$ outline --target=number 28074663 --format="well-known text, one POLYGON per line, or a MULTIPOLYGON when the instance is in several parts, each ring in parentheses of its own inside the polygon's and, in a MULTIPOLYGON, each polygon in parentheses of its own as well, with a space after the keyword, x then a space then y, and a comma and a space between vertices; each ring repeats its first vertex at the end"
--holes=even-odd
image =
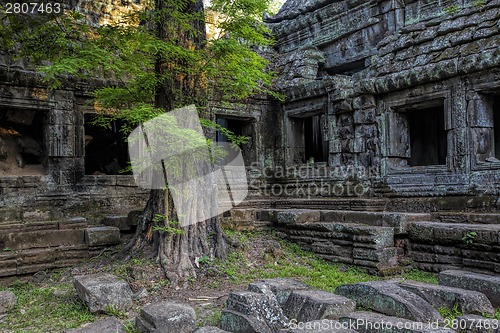
POLYGON ((64 8, 61 3, 55 2, 7 2, 3 4, 3 8, 6 14, 63 14, 64 8))

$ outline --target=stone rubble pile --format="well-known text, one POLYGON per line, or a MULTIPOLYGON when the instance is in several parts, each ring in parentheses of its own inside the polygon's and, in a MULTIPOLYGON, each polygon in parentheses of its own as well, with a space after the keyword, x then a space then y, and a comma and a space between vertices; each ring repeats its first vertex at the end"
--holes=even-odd
MULTIPOLYGON (((464 271, 450 270, 439 274, 439 285, 410 281, 400 281, 396 280, 363 282, 338 287, 334 293, 312 289, 305 284, 293 279, 277 278, 251 283, 246 291, 237 291, 230 294, 222 312, 220 328, 209 326, 196 329, 196 314, 194 309, 188 305, 170 301, 164 301, 143 306, 135 321, 137 330, 142 333, 311 333, 458 333, 473 332, 500 333, 494 320, 483 316, 493 317, 495 310, 492 303, 498 306, 498 292, 500 288, 500 277, 464 271), (443 318, 436 309, 457 309, 463 314, 453 321, 443 318)), ((126 312, 133 306, 132 293, 128 284, 112 275, 104 273, 75 277, 74 284, 78 295, 93 313, 104 313, 109 307, 126 312)), ((69 333, 89 333, 93 332, 108 333, 125 332, 125 327, 116 318, 106 318, 76 329, 65 331, 69 333)), ((15 305, 15 297, 8 292, 1 292, 0 297, 0 310, 15 305)))

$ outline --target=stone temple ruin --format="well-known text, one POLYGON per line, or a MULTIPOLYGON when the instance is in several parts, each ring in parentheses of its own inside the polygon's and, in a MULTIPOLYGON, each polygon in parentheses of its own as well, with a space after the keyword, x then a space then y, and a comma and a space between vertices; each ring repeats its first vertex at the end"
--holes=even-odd
MULTIPOLYGON (((277 15, 267 19, 278 40, 270 56, 280 76, 277 85, 287 99, 283 102, 263 97, 253 99, 243 106, 213 108, 218 122, 236 133, 249 136, 251 141, 242 148, 249 174, 251 191, 246 202, 224 217, 225 223, 242 228, 276 228, 280 235, 296 242, 329 260, 357 265, 379 274, 390 274, 409 264, 432 272, 451 268, 500 273, 500 1, 444 0, 288 0, 277 15)), ((23 63, 1 56, 0 66, 0 276, 33 273, 43 269, 66 266, 91 256, 117 241, 117 228, 98 226, 109 213, 117 214, 121 229, 131 228, 126 218, 127 213, 143 207, 148 194, 136 188, 132 176, 118 173, 127 162, 127 152, 117 122, 108 130, 93 126, 92 84, 75 82, 55 91, 49 91, 23 63)))

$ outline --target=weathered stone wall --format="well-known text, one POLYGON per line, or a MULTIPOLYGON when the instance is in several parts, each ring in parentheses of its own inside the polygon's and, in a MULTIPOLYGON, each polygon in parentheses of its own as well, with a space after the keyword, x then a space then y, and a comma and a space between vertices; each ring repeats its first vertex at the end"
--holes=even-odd
MULTIPOLYGON (((269 20, 277 36, 278 69, 282 73, 278 83, 287 99, 280 107, 267 110, 282 118, 281 139, 276 150, 281 154, 274 164, 285 169, 294 165, 302 167, 308 164, 304 134, 304 119, 319 115, 326 119, 323 136, 328 148, 328 161, 321 165, 323 176, 300 177, 302 182, 351 182, 351 187, 361 183, 366 189, 363 196, 414 197, 436 196, 485 195, 498 196, 500 192, 499 173, 500 165, 496 157, 493 116, 495 101, 500 93, 499 68, 499 1, 487 1, 484 5, 467 1, 407 1, 403 3, 391 1, 340 1, 330 2, 318 1, 300 2, 288 1, 277 16, 269 20), (443 110, 444 147, 428 147, 429 154, 433 149, 445 149, 443 161, 425 165, 416 164, 412 144, 411 119, 421 117, 430 109, 443 110), (339 170, 349 167, 360 172, 347 175, 339 170)), ((296 183, 296 175, 277 178, 268 182, 296 183)), ((329 197, 348 196, 319 190, 316 195, 329 197)), ((316 163, 309 168, 318 168, 316 163)))
POLYGON ((276 152, 272 169, 260 164, 253 169, 254 198, 245 203, 245 209, 258 209, 252 221, 244 212, 229 218, 230 223, 245 228, 277 227, 284 236, 321 255, 326 255, 322 249, 328 248, 330 260, 352 263, 382 271, 392 265, 375 260, 368 264, 356 255, 366 244, 345 243, 345 248, 339 248, 339 240, 352 239, 353 235, 344 231, 355 225, 369 225, 371 230, 392 228, 394 244, 376 250, 378 260, 394 247, 401 265, 411 264, 416 267, 436 271, 452 267, 481 271, 498 272, 497 244, 500 202, 499 121, 497 115, 500 92, 500 1, 410 1, 290 1, 268 22, 277 35, 275 66, 280 75, 277 85, 287 98, 281 105, 270 105, 266 112, 277 115, 278 141, 273 142, 276 152), (309 209, 319 216, 303 223, 282 224, 265 210, 309 209), (328 147, 327 160, 311 151, 310 138, 311 132, 328 147), (312 116, 321 119, 321 129, 306 130, 312 116), (325 220, 325 211, 334 211, 335 219, 325 220))

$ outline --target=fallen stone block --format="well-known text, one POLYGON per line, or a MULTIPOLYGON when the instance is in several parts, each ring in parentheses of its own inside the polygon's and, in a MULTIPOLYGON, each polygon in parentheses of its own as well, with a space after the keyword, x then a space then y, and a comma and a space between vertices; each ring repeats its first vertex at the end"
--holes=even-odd
POLYGON ((277 222, 283 224, 301 224, 319 222, 321 219, 321 211, 317 210, 310 210, 290 209, 292 210, 281 211, 277 212, 277 222))
POLYGON ((348 328, 348 325, 335 320, 325 320, 321 320, 303 323, 292 323, 289 329, 285 332, 290 333, 357 333, 359 332, 348 328))
POLYGON ((419 296, 404 289, 393 283, 380 281, 373 281, 361 283, 341 286, 336 289, 336 293, 356 301, 357 305, 391 316, 407 319, 420 322, 428 322, 441 321, 442 317, 429 303, 419 296))
POLYGON ((286 315, 290 318, 296 319, 299 322, 307 322, 324 319, 337 319, 342 315, 355 311, 356 303, 348 298, 324 291, 314 290, 304 290, 300 291, 293 291, 283 308, 286 315))
POLYGON ((112 216, 108 216, 104 217, 101 223, 106 226, 115 227, 119 229, 121 231, 130 231, 131 229, 131 225, 130 225, 128 220, 128 216, 114 215, 112 216))
POLYGON ((357 331, 360 333, 417 333, 454 333, 455 331, 450 329, 440 328, 438 322, 417 322, 401 318, 389 316, 372 312, 354 312, 341 318, 340 317, 340 322, 357 331))
POLYGON ((496 333, 500 332, 498 320, 488 319, 478 315, 473 315, 469 314, 467 315, 459 316, 455 318, 455 322, 457 327, 457 333, 496 333))
POLYGON ((253 316, 249 316, 233 310, 223 309, 221 317, 221 328, 224 330, 235 333, 273 333, 273 330, 264 322, 259 320, 253 316))
POLYGON ((104 246, 115 245, 120 243, 120 230, 115 227, 111 227, 105 226, 107 227, 97 227, 89 228, 85 229, 85 241, 87 245, 91 247, 100 246, 104 246))
POLYGON ((92 313, 101 312, 105 312, 108 307, 112 307, 120 310, 127 311, 132 307, 132 291, 126 282, 113 275, 104 273, 82 276, 75 276, 74 281, 74 286, 79 297, 86 305, 92 313))
POLYGON ((436 309, 441 307, 451 309, 457 306, 462 313, 469 314, 481 314, 485 313, 494 314, 494 309, 487 297, 482 293, 480 292, 445 286, 429 284, 420 282, 406 281, 399 284, 400 287, 414 293, 423 298, 432 305, 436 309))
POLYGON ((120 321, 113 317, 109 317, 86 325, 79 328, 66 330, 63 332, 68 333, 126 333, 125 327, 120 321))
POLYGON ((282 306, 286 303, 290 295, 293 291, 302 290, 308 290, 309 286, 297 280, 293 279, 279 278, 274 279, 269 279, 249 284, 248 290, 254 292, 262 292, 262 289, 268 286, 275 295, 279 305, 282 306))
MULTIPOLYGON (((227 309, 230 310, 235 311, 248 316, 254 317, 259 321, 264 323, 271 328, 277 328, 282 327, 288 323, 288 319, 285 315, 282 309, 278 303, 275 296, 271 291, 264 288, 261 293, 247 291, 235 292, 231 293, 227 301, 227 309)), ((227 330, 226 328, 222 327, 222 328, 227 330)))
POLYGON ((500 307, 500 276, 496 275, 489 275, 457 270, 448 270, 441 272, 438 276, 438 280, 440 285, 472 290, 481 292, 486 295, 494 307, 500 307))
POLYGON ((14 308, 17 303, 17 299, 14 293, 13 293, 9 291, 0 291, 0 315, 6 313, 13 308, 14 308))
POLYGON ((187 305, 165 301, 165 302, 150 304, 143 307, 140 312, 140 316, 136 318, 136 326, 141 333, 163 333, 167 332, 186 333, 192 333, 195 329, 196 314, 193 308, 187 305))
POLYGON ((228 332, 223 330, 217 327, 209 326, 205 327, 203 327, 196 330, 194 333, 230 333, 228 332))

